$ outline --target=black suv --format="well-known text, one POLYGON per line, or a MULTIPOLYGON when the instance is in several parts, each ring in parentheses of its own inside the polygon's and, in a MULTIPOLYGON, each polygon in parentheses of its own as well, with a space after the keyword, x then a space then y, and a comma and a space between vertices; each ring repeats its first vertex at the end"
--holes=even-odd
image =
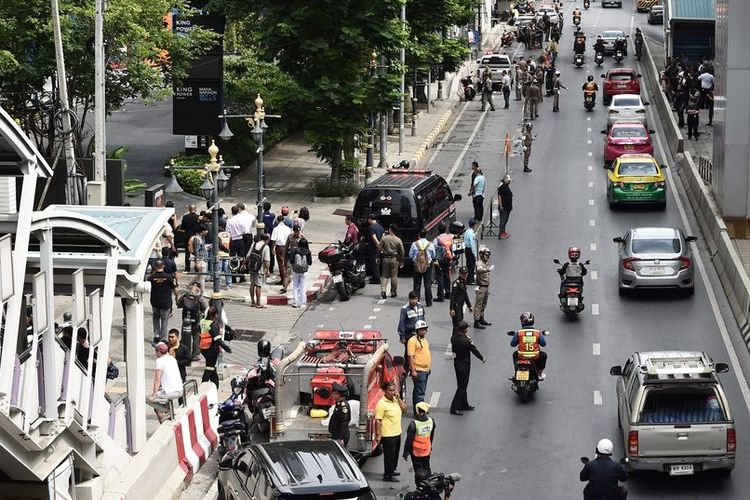
POLYGON ((349 453, 335 441, 286 441, 251 445, 225 455, 220 461, 218 482, 219 500, 271 500, 314 499, 318 498, 334 500, 376 500, 364 476, 349 453))

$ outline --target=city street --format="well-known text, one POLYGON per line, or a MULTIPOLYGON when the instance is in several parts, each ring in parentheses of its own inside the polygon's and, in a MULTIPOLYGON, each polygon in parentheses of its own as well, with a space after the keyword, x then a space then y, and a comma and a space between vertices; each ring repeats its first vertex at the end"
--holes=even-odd
MULTIPOLYGON (((643 472, 627 483, 632 498, 663 499, 746 498, 750 480, 743 472, 748 467, 748 391, 740 367, 748 365, 748 356, 709 259, 698 241, 695 296, 686 298, 663 292, 619 298, 617 290, 617 250, 612 238, 635 226, 681 226, 687 234, 696 234, 696 226, 686 215, 677 173, 668 169, 669 189, 666 212, 651 208, 610 210, 605 197, 606 172, 602 167, 602 134, 607 114, 599 93, 593 114, 583 110, 581 86, 587 74, 598 76, 615 63, 609 56, 602 68, 595 68, 591 48, 596 34, 607 29, 631 29, 645 23, 645 15, 635 13, 633 0, 626 0, 622 9, 602 9, 598 1, 583 13, 582 27, 588 36, 587 64, 581 69, 573 67, 570 13, 574 4, 566 2, 565 27, 557 66, 569 91, 561 95, 561 113, 553 113, 551 98, 540 104, 540 117, 533 122, 536 136, 530 163, 533 173, 522 173, 521 157, 510 158, 514 207, 508 226, 509 239, 485 238, 495 264, 486 319, 494 324, 483 331, 469 329, 471 338, 489 362, 484 365, 474 359, 468 399, 477 409, 459 417, 447 413, 456 384, 449 353, 450 323, 447 303, 436 303, 426 311, 434 363, 425 398, 432 403, 437 426, 432 463, 432 471, 459 472, 463 478, 455 490, 456 499, 509 498, 580 499, 583 485, 578 479, 580 455, 593 456, 595 443, 604 436, 615 441, 615 456, 622 456, 622 441, 618 430, 614 378, 608 374, 611 365, 622 364, 633 350, 704 350, 717 361, 730 363, 730 373, 722 376, 738 430, 737 471, 726 479, 712 473, 679 478, 643 472), (518 328, 520 312, 533 311, 538 328, 549 329, 547 379, 530 403, 523 405, 510 388, 512 350, 504 331, 518 328), (583 260, 592 260, 585 288, 586 309, 575 322, 566 320, 558 310, 558 279, 552 259, 564 259, 569 245, 581 246, 583 260)), ((454 192, 465 196, 459 204, 458 218, 466 223, 472 212, 468 193, 469 164, 475 159, 483 167, 491 194, 504 173, 502 146, 505 133, 518 134, 522 103, 512 100, 510 110, 502 110, 502 95, 495 93, 496 112, 481 113, 479 101, 466 104, 429 167, 448 179, 454 192)), ((392 350, 401 355, 396 332, 399 312, 412 279, 404 276, 399 299, 379 300, 379 287, 369 286, 347 303, 320 304, 303 315, 294 330, 303 340, 317 328, 381 329, 391 341, 392 350)), ((395 487, 381 483, 382 458, 373 458, 364 467, 378 498, 391 498, 413 484, 410 464, 400 461, 401 483, 395 487)), ((657 128, 657 159, 672 166, 657 128)), ((621 66, 636 67, 631 35, 629 54, 621 66)), ((657 118, 649 114, 650 128, 656 128, 657 118)))

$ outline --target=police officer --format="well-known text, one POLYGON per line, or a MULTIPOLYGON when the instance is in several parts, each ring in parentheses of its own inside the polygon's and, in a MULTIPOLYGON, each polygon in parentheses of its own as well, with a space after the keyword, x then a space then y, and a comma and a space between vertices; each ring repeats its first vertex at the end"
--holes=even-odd
POLYGON ((532 133, 533 128, 531 124, 527 122, 522 138, 523 138, 524 154, 524 167, 523 172, 533 172, 528 166, 529 160, 531 154, 532 146, 535 137, 532 133))
POLYGON ((583 493, 585 500, 592 500, 602 498, 617 500, 624 500, 627 496, 627 489, 617 483, 627 481, 627 475, 623 466, 611 459, 613 444, 611 440, 604 438, 597 443, 596 450, 596 458, 592 461, 588 461, 580 473, 580 481, 588 481, 583 493))
POLYGON ((559 71, 555 71, 553 80, 552 81, 553 105, 553 112, 559 112, 559 102, 561 89, 565 89, 566 91, 569 89, 562 84, 559 71))
POLYGON ((456 332, 451 339, 451 347, 455 356, 454 361, 454 366, 457 382, 457 389, 451 404, 450 413, 454 415, 463 415, 463 411, 468 411, 476 409, 468 403, 467 390, 470 377, 471 365, 471 356, 472 354, 485 363, 485 359, 467 335, 468 325, 465 321, 460 321, 456 328, 456 332))
POLYGON ((345 396, 348 387, 335 381, 332 385, 332 396, 335 401, 334 408, 329 421, 328 429, 332 439, 337 441, 345 447, 347 446, 350 436, 349 429, 349 425, 351 418, 351 411, 350 406, 345 396))
POLYGON ((453 326, 453 335, 456 334, 459 323, 463 322, 464 316, 463 309, 464 303, 467 307, 469 312, 473 312, 472 305, 468 296, 467 287, 468 269, 464 267, 459 268, 459 276, 452 284, 450 300, 450 314, 453 326))
POLYGON ((538 111, 538 105, 543 99, 538 80, 535 77, 526 92, 526 115, 528 119, 532 120, 539 116, 538 111))
POLYGON ((487 303, 489 293, 490 277, 490 272, 494 269, 494 265, 489 264, 491 254, 490 249, 483 245, 479 250, 479 259, 476 269, 476 283, 478 287, 476 290, 476 295, 474 307, 474 329, 485 329, 486 325, 490 327, 491 323, 486 321, 484 317, 484 313, 487 303))
POLYGON ((423 401, 416 404, 416 411, 414 420, 409 424, 403 452, 403 459, 407 461, 410 456, 415 474, 415 481, 418 487, 421 478, 428 477, 432 474, 430 463, 430 459, 436 426, 434 419, 428 416, 430 405, 423 401))

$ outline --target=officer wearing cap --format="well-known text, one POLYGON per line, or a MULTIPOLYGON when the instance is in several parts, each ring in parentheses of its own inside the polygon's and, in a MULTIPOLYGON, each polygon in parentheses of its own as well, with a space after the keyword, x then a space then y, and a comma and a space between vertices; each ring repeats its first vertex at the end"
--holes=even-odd
POLYGON ((328 429, 332 439, 337 441, 345 447, 347 446, 350 436, 349 429, 349 425, 351 418, 351 411, 350 406, 345 396, 348 387, 336 382, 332 384, 332 396, 335 401, 333 410, 329 422, 328 429))
POLYGON ((463 321, 464 316, 463 309, 464 303, 467 307, 469 312, 473 312, 472 305, 468 296, 467 287, 468 269, 462 266, 459 270, 459 276, 452 284, 450 300, 450 314, 453 326, 453 335, 455 335, 458 324, 463 321))
POLYGON ((421 479, 431 475, 430 458, 436 425, 434 419, 428 416, 430 405, 426 402, 422 401, 416 404, 416 411, 414 420, 409 424, 403 454, 403 459, 407 461, 410 456, 415 474, 415 482, 418 486, 421 479))
POLYGON ((467 335, 469 324, 462 320, 457 326, 456 332, 451 339, 451 347, 454 354, 454 366, 457 382, 457 389, 451 404, 450 413, 454 415, 463 415, 463 411, 470 410, 474 410, 474 407, 468 403, 467 390, 469 381, 471 366, 471 353, 484 363, 485 359, 467 335))

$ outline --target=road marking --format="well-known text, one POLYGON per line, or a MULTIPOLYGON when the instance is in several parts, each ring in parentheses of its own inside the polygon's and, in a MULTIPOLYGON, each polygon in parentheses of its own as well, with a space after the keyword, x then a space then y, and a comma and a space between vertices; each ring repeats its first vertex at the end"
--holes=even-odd
POLYGON ((591 121, 591 117, 587 117, 587 119, 586 117, 587 121, 591 121))
POLYGON ((332 306, 327 309, 330 311, 334 311, 335 309, 336 308, 332 306))
POLYGON ((378 307, 374 307, 376 308, 373 308, 373 312, 380 312, 381 310, 382 309, 378 307))
POLYGON ((595 243, 591 243, 590 246, 590 251, 596 251, 597 249, 597 244, 595 243))
POLYGON ((469 103, 469 101, 466 101, 462 109, 440 142, 437 146, 427 163, 425 165, 424 169, 428 169, 451 135, 457 124, 459 122, 469 103))
POLYGON ((588 157, 593 157, 593 152, 588 152, 588 157))
POLYGON ((591 308, 592 310, 592 315, 594 316, 598 316, 599 314, 599 304, 592 304, 591 308))
POLYGON ((384 304, 386 301, 386 299, 380 299, 376 302, 379 304, 384 304))
MULTIPOLYGON (((588 140, 587 141, 588 144, 592 144, 594 142, 590 139, 588 140)), ((592 154, 589 155, 592 156, 592 154)))
POLYGON ((371 316, 369 316, 368 319, 374 320, 378 318, 374 315, 371 316))
POLYGON ((473 130, 470 136, 446 178, 446 180, 449 184, 453 176, 462 162, 466 153, 471 145, 488 112, 488 107, 482 113, 473 130))
POLYGON ((593 199, 589 199, 588 202, 590 206, 593 206, 595 204, 595 200, 593 199))
POLYGON ((598 278, 598 271, 592 271, 591 274, 591 279, 593 280, 597 280, 598 278))
POLYGON ((441 393, 436 391, 432 393, 429 401, 429 405, 431 409, 433 409, 437 407, 441 393))
POLYGON ((601 349, 600 343, 593 343, 592 346, 592 354, 595 356, 599 356, 601 353, 600 347, 601 349))
POLYGON ((591 227, 595 226, 596 222, 595 224, 595 219, 591 219, 589 222, 589 224, 591 227))
POLYGON ((587 167, 588 171, 593 171, 593 165, 588 165, 587 167))
POLYGON ((596 389, 593 393, 594 399, 594 405, 599 406, 603 404, 602 395, 600 391, 596 389))
POLYGON ((368 330, 372 328, 372 325, 371 324, 367 324, 363 326, 363 328, 364 330, 368 330))
POLYGON ((324 326, 324 324, 319 324, 318 323, 317 328, 323 328, 324 326))
POLYGON ((587 133, 588 132, 590 133, 592 130, 591 126, 590 128, 589 126, 587 129, 587 133))
MULTIPOLYGON (((594 182, 593 181, 589 181, 588 183, 588 187, 593 188, 594 184, 594 182)), ((591 168, 593 168, 592 166, 591 168)))

